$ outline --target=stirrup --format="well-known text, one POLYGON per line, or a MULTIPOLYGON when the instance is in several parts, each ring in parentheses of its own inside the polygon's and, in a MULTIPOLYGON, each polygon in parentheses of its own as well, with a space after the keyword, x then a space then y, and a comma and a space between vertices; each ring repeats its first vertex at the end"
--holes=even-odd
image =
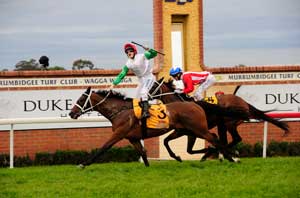
POLYGON ((148 112, 143 112, 141 118, 149 118, 150 117, 150 113, 148 112))

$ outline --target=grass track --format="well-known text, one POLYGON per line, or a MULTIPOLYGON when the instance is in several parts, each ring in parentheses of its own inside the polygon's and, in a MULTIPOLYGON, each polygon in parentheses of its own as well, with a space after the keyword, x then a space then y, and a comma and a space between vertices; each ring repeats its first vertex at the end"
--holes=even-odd
POLYGON ((264 197, 281 198, 300 198, 300 157, 289 157, 279 158, 243 158, 241 164, 234 164, 226 161, 222 163, 215 160, 211 160, 203 163, 196 161, 187 161, 180 163, 173 161, 150 161, 150 167, 146 168, 142 163, 117 163, 95 164, 82 171, 73 165, 31 167, 10 169, 4 168, 0 168, 0 198, 22 197, 36 197, 40 198, 47 197, 51 198, 58 197, 70 197, 74 198, 93 197, 123 197, 143 197, 160 198, 167 197, 174 198, 178 197, 199 198, 260 198, 264 197))

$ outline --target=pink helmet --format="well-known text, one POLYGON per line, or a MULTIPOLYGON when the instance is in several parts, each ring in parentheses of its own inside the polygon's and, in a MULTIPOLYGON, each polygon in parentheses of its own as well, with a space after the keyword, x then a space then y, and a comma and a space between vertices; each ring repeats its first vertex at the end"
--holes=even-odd
POLYGON ((137 54, 137 50, 136 46, 130 43, 126 43, 124 46, 124 48, 125 54, 127 50, 132 49, 133 50, 135 54, 137 54))

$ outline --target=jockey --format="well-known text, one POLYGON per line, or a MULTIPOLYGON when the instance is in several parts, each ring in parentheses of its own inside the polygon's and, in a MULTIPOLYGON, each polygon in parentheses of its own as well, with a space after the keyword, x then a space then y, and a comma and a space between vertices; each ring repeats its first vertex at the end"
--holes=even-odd
POLYGON ((187 94, 193 91, 194 89, 194 85, 200 85, 197 89, 194 94, 194 98, 198 101, 203 99, 202 93, 215 83, 215 78, 211 73, 207 71, 197 72, 183 72, 181 68, 179 67, 174 67, 170 69, 170 76, 172 76, 176 81, 181 80, 183 81, 184 87, 183 89, 177 88, 176 88, 175 92, 179 93, 183 93, 187 94))
POLYGON ((157 56, 157 52, 155 50, 151 49, 145 47, 144 49, 146 50, 143 54, 139 54, 138 55, 136 46, 130 43, 128 43, 124 45, 124 50, 128 58, 127 63, 123 66, 122 70, 114 81, 112 86, 117 85, 118 85, 128 72, 130 69, 138 78, 139 84, 137 88, 137 98, 141 98, 142 114, 142 118, 146 118, 150 117, 149 110, 148 112, 149 107, 148 98, 148 93, 152 86, 155 81, 155 77, 152 73, 153 68, 150 64, 149 60, 157 56))

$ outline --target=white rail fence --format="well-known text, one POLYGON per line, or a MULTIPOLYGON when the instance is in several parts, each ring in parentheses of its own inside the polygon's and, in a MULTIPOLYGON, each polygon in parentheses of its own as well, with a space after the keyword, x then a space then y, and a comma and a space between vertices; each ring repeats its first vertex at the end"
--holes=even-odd
MULTIPOLYGON (((14 125, 19 124, 31 124, 50 123, 68 123, 72 122, 76 123, 89 122, 105 122, 109 121, 106 118, 102 117, 82 117, 76 120, 69 118, 47 117, 49 118, 26 118, 4 119, 0 119, 0 125, 10 125, 10 168, 14 168, 14 125)), ((278 113, 268 114, 272 117, 281 118, 300 118, 300 112, 292 112, 290 113, 278 113)), ((264 125, 263 146, 263 158, 266 158, 267 145, 267 141, 268 123, 264 121, 264 125)))
POLYGON ((109 121, 105 118, 103 117, 81 117, 76 120, 69 118, 52 117, 48 117, 46 118, 26 118, 6 119, 0 119, 0 125, 10 125, 10 168, 13 168, 14 166, 14 125, 19 124, 31 124, 50 123, 68 123, 72 122, 76 123, 87 122, 105 122, 109 121))

